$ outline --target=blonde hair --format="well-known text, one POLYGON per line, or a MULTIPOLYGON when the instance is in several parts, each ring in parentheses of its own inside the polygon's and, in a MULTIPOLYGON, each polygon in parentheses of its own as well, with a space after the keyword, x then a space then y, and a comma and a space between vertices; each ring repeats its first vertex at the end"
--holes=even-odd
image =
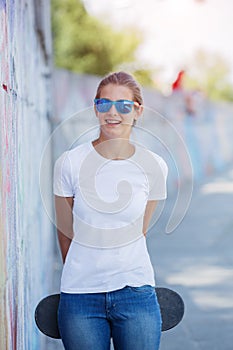
POLYGON ((97 90, 95 98, 100 98, 100 96, 102 88, 110 84, 120 85, 123 86, 128 87, 131 91, 133 95, 133 100, 137 102, 141 105, 143 104, 143 99, 141 90, 140 86, 134 78, 133 76, 125 72, 121 71, 117 72, 111 73, 104 77, 99 84, 97 90))

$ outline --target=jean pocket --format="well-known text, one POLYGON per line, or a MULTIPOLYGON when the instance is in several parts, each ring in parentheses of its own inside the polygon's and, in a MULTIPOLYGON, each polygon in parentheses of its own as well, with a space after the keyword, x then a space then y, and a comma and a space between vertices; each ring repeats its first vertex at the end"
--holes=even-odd
POLYGON ((144 292, 155 292, 155 288, 153 286, 149 285, 145 285, 137 287, 133 286, 128 286, 128 288, 132 291, 141 293, 144 292))

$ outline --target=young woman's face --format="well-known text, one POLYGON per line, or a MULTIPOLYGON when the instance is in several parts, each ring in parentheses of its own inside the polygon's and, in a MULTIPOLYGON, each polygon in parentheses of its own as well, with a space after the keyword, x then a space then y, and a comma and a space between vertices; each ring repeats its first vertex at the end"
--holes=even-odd
MULTIPOLYGON (((101 128, 101 132, 100 137, 103 139, 121 138, 125 138, 129 139, 132 126, 135 120, 140 116, 142 107, 135 108, 134 105, 130 112, 125 114, 121 113, 117 110, 116 105, 112 105, 110 109, 107 112, 101 113, 97 110, 95 105, 95 111, 100 123, 101 128)), ((131 91, 128 87, 121 85, 109 84, 102 88, 100 96, 101 99, 107 99, 113 101, 126 100, 133 101, 133 95, 131 91)))

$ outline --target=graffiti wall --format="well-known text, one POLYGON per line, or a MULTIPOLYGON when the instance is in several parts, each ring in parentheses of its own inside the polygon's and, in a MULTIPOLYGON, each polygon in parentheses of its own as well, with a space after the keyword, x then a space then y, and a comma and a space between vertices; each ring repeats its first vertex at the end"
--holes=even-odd
MULTIPOLYGON (((36 328, 33 316, 35 306, 39 299, 49 293, 52 277, 52 261, 50 261, 51 252, 54 248, 54 238, 52 232, 52 227, 42 205, 39 186, 39 175, 40 161, 44 146, 50 132, 50 125, 49 118, 51 113, 50 84, 51 60, 50 10, 47 0, 29 1, 0 0, 0 148, 0 350, 23 349, 43 349, 44 339, 36 328)), ((44 169, 45 175, 50 179, 51 169, 44 169)), ((47 185, 49 190, 51 185, 48 181, 47 185)))

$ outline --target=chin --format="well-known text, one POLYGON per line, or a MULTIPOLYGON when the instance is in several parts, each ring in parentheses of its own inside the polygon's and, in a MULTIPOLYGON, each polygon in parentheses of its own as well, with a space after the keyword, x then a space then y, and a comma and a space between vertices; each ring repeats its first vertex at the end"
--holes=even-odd
POLYGON ((104 137, 108 139, 115 138, 129 138, 130 136, 131 127, 127 127, 127 130, 124 126, 124 128, 114 127, 108 127, 102 126, 101 128, 101 132, 104 137))
POLYGON ((124 138, 129 136, 130 135, 131 127, 129 128, 130 127, 123 125, 125 126, 120 125, 116 126, 102 125, 101 128, 101 132, 105 137, 109 138, 124 137, 124 138))

